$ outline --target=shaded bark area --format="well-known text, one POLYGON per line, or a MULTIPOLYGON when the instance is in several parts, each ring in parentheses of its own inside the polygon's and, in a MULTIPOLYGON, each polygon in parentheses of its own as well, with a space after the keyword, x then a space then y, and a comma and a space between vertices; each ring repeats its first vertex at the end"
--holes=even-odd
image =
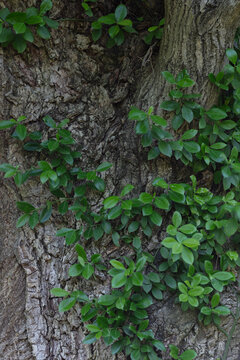
MULTIPOLYGON (((0 120, 26 115, 30 129, 41 130, 47 137, 47 130, 42 124, 42 117, 47 114, 58 120, 68 117, 70 121, 69 127, 83 154, 83 168, 93 169, 103 161, 113 162, 113 167, 105 176, 108 194, 115 194, 127 183, 135 184, 137 190, 150 189, 152 179, 158 175, 170 180, 177 178, 172 165, 163 158, 154 163, 147 163, 145 154, 139 146, 133 131, 133 124, 128 122, 126 115, 130 105, 137 101, 136 88, 142 89, 139 101, 145 107, 152 105, 156 107, 166 96, 169 89, 160 76, 160 72, 166 69, 175 73, 186 67, 196 81, 195 91, 204 91, 203 104, 210 106, 216 99, 216 93, 207 83, 207 74, 211 71, 215 73, 220 70, 224 62, 225 48, 231 46, 236 25, 235 13, 239 13, 239 3, 232 1, 190 1, 166 0, 166 28, 154 71, 150 63, 148 70, 140 67, 148 49, 138 37, 131 37, 121 49, 107 50, 101 44, 94 44, 89 37, 89 22, 63 22, 48 43, 39 40, 22 55, 18 55, 12 50, 0 50, 1 97, 0 120), (145 82, 145 73, 151 74, 145 82)), ((0 174, 0 296, 1 301, 0 312, 0 348, 4 360, 85 359, 114 359, 102 342, 86 347, 82 343, 85 331, 80 321, 80 308, 76 307, 64 315, 58 313, 58 300, 52 299, 49 292, 51 288, 60 286, 68 290, 80 289, 93 296, 98 296, 110 291, 109 279, 102 277, 97 281, 69 280, 68 267, 76 261, 74 249, 65 245, 63 240, 55 236, 56 230, 63 226, 74 227, 79 226, 71 216, 65 219, 54 213, 52 221, 38 227, 33 231, 26 227, 17 231, 14 224, 19 215, 15 207, 15 200, 28 201, 38 207, 50 198, 45 187, 33 180, 19 189, 12 180, 5 180, 0 174)), ((174 304, 172 295, 166 294, 162 303, 152 306, 151 325, 157 336, 167 344, 173 343, 183 348, 191 347, 197 351, 199 360, 214 360, 223 353, 225 338, 213 327, 204 327, 196 321, 196 314, 192 312, 183 314, 178 306, 174 304)), ((32 155, 23 151, 19 142, 10 137, 11 132, 1 132, 0 145, 0 162, 8 162, 26 169, 39 160, 39 155, 32 155)), ((78 1, 55 1, 52 16, 56 18, 79 16, 80 6, 78 1)), ((101 252, 105 259, 124 253, 125 249, 115 249, 109 238, 99 243, 88 244, 88 253, 101 252)), ((36 5, 36 1, 21 2, 12 0, 7 2, 1 1, 0 5, 7 6, 13 10, 36 5)), ((240 332, 239 327, 234 336, 230 360, 240 359, 238 344, 240 332)), ((225 296, 225 303, 234 307, 235 300, 233 291, 225 296)), ((158 244, 162 235, 158 234, 146 246, 149 250, 158 244)), ((225 321, 226 330, 230 328, 231 321, 228 317, 225 321)), ((94 199, 97 208, 102 198, 94 199)))

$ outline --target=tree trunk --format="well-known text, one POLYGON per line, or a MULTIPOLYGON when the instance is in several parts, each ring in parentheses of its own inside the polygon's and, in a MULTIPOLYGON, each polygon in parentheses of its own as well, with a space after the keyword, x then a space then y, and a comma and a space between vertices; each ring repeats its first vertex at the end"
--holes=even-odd
MULTIPOLYGON (((154 69, 150 65, 145 72, 141 68, 141 62, 148 49, 138 37, 133 37, 121 48, 115 52, 92 42, 89 33, 89 23, 83 22, 62 21, 59 29, 52 32, 52 39, 47 42, 39 40, 21 56, 8 49, 0 50, 1 97, 0 120, 26 115, 31 129, 43 131, 46 137, 46 131, 41 122, 44 115, 48 114, 57 120, 70 119, 70 129, 83 152, 83 167, 94 168, 104 160, 115 164, 106 178, 108 194, 117 194, 124 184, 131 183, 143 191, 157 175, 170 180, 176 179, 172 164, 163 160, 148 164, 140 147, 126 116, 130 105, 141 104, 144 109, 152 105, 159 111, 158 106, 167 96, 170 87, 161 76, 161 71, 168 70, 176 74, 185 67, 196 82, 194 90, 203 94, 201 104, 209 107, 216 102, 218 92, 208 83, 208 72, 217 73, 224 65, 226 48, 231 48, 240 13, 240 2, 236 0, 197 0, 165 0, 166 25, 158 56, 152 58, 154 69)), ((63 315, 58 313, 58 300, 51 298, 50 289, 56 287, 81 289, 94 296, 98 296, 109 291, 109 281, 105 278, 100 282, 78 280, 70 281, 67 274, 69 265, 76 261, 74 250, 66 246, 61 238, 55 236, 56 230, 64 226, 73 227, 77 225, 73 218, 63 219, 54 214, 52 221, 37 227, 34 231, 26 227, 16 230, 15 225, 18 214, 14 201, 28 201, 37 207, 48 199, 45 187, 32 180, 19 189, 12 180, 4 179, 1 174, 0 191, 0 303, 0 350, 4 360, 42 360, 49 359, 88 360, 114 359, 111 353, 101 342, 90 346, 83 345, 84 331, 77 307, 63 315)), ((214 360, 223 354, 225 338, 214 326, 204 327, 197 322, 195 313, 183 313, 170 296, 159 305, 151 316, 151 325, 157 337, 163 340, 166 345, 173 343, 182 348, 193 348, 197 351, 199 360, 214 360)), ((0 143, 0 162, 6 162, 26 169, 39 160, 38 156, 26 155, 18 141, 10 137, 11 131, 1 132, 0 143)), ((80 17, 80 2, 55 0, 52 18, 80 17)), ((102 253, 106 255, 117 250, 107 239, 103 242, 92 244, 88 250, 102 253)), ((36 5, 37 1, 20 2, 16 0, 0 1, 1 6, 7 6, 13 11, 36 5)), ((235 331, 229 360, 240 359, 239 344, 240 328, 235 331)), ((235 298, 230 291, 225 296, 225 301, 234 308, 235 298)), ((224 325, 227 330, 231 328, 231 318, 226 318, 224 325)), ((122 354, 118 359, 125 359, 122 354)))

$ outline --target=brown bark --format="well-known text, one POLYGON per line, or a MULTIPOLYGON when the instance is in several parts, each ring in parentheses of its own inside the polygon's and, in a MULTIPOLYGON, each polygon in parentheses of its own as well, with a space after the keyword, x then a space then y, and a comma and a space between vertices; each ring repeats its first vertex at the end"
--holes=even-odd
MULTIPOLYGON (((83 167, 92 168, 106 160, 115 164, 106 179, 109 193, 114 194, 126 183, 132 183, 141 190, 157 175, 167 178, 175 178, 170 165, 161 159, 153 165, 146 162, 144 154, 138 152, 137 141, 133 134, 132 124, 126 121, 126 114, 135 97, 135 87, 142 88, 139 101, 145 107, 152 105, 156 107, 166 96, 168 88, 160 75, 161 71, 168 70, 176 73, 185 67, 196 82, 195 90, 203 93, 202 103, 210 107, 216 100, 216 92, 208 83, 207 76, 209 72, 218 72, 224 63, 225 49, 231 46, 240 10, 239 1, 196 1, 166 0, 166 25, 154 71, 145 83, 140 68, 145 49, 140 39, 132 37, 122 49, 115 53, 93 43, 89 36, 89 27, 87 23, 63 22, 48 43, 39 40, 22 55, 18 55, 12 50, 0 50, 1 92, 0 120, 26 115, 31 129, 42 129, 41 118, 48 113, 55 119, 71 118, 70 127, 83 153, 83 167)), ((48 198, 45 188, 33 181, 18 189, 11 180, 5 180, 1 174, 0 188, 0 303, 0 348, 2 360, 45 360, 66 359, 70 360, 113 359, 109 350, 101 343, 88 347, 83 345, 84 330, 81 324, 77 307, 63 315, 58 313, 57 306, 59 301, 51 298, 49 291, 54 287, 82 289, 89 294, 100 295, 110 290, 107 278, 100 282, 69 281, 67 273, 69 264, 75 262, 74 250, 66 247, 63 241, 55 236, 56 229, 65 225, 76 226, 76 222, 70 216, 66 221, 54 214, 53 221, 38 227, 33 231, 26 227, 17 231, 14 224, 19 215, 14 204, 16 200, 24 200, 39 206, 48 198)), ((195 348, 199 360, 214 360, 222 354, 225 338, 213 327, 205 328, 197 322, 194 313, 182 314, 178 306, 174 305, 171 297, 166 296, 165 300, 151 316, 151 324, 157 336, 168 344, 173 343, 185 348, 195 348)), ((10 132, 1 132, 0 145, 0 161, 20 165, 25 169, 38 160, 37 156, 31 156, 23 151, 20 143, 10 137, 10 132)), ((79 17, 79 2, 54 1, 53 17, 79 17)), ((36 5, 36 1, 21 2, 12 0, 0 3, 14 10, 36 5)), ((99 244, 92 244, 88 251, 107 253, 114 250, 107 240, 99 244)), ((229 360, 239 360, 238 340, 240 333, 239 327, 234 336, 232 350, 229 360)), ((225 302, 234 306, 234 295, 226 294, 225 302)), ((231 319, 225 319, 225 328, 231 327, 231 319)), ((150 65, 148 71, 153 72, 150 65)))

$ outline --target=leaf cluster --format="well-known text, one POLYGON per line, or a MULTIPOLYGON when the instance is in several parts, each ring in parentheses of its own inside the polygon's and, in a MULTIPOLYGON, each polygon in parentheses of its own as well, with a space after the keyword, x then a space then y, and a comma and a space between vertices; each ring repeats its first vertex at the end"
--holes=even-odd
POLYGON ((0 42, 1 46, 5 47, 9 45, 12 45, 14 49, 18 51, 18 53, 22 53, 25 51, 28 42, 33 43, 34 41, 34 33, 32 30, 35 28, 38 36, 43 39, 46 40, 50 39, 51 35, 48 28, 58 29, 58 22, 45 15, 52 7, 52 0, 43 0, 40 5, 40 9, 33 7, 29 8, 24 12, 10 12, 8 8, 4 8, 0 10, 0 42))

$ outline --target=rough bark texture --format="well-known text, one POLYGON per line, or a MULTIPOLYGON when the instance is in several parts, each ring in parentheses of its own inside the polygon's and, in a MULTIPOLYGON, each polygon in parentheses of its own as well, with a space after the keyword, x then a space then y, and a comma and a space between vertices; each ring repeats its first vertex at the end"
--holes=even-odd
MULTIPOLYGON (((137 189, 144 190, 157 174, 169 180, 176 178, 172 165, 162 159, 153 164, 148 163, 133 134, 132 125, 125 119, 129 105, 138 101, 145 107, 152 105, 156 107, 166 96, 168 88, 160 76, 160 72, 166 69, 175 73, 185 67, 196 81, 195 90, 203 93, 202 103, 210 107, 216 99, 216 93, 207 81, 207 73, 219 71, 224 63, 225 49, 231 45, 240 13, 240 1, 199 1, 165 0, 166 26, 158 57, 151 59, 156 68, 140 69, 147 49, 139 38, 133 37, 120 49, 110 51, 90 40, 88 22, 63 22, 49 42, 38 41, 22 55, 18 55, 11 49, 0 50, 1 97, 0 120, 26 115, 31 129, 42 129, 41 118, 48 113, 56 120, 71 118, 70 127, 83 153, 84 167, 93 168, 104 160, 112 162, 114 166, 106 178, 108 193, 116 193, 125 183, 133 183, 137 189), (150 74, 145 82, 145 72, 150 74)), ((89 347, 82 344, 84 330, 80 322, 78 307, 63 315, 59 314, 57 309, 58 301, 51 298, 49 290, 54 287, 82 289, 88 294, 99 295, 109 291, 109 280, 104 278, 99 282, 69 281, 67 273, 69 264, 76 262, 74 251, 66 247, 63 240, 54 235, 57 229, 67 224, 71 226, 77 225, 71 217, 65 220, 55 214, 52 222, 39 226, 33 231, 26 227, 16 231, 15 224, 18 215, 15 205, 15 200, 25 200, 37 205, 43 204, 49 195, 44 187, 33 181, 18 189, 11 180, 4 180, 1 174, 0 191, 0 350, 2 360, 89 359, 114 359, 101 342, 89 347)), ((225 338, 213 325, 206 328, 197 322, 195 313, 182 313, 179 307, 175 305, 171 296, 166 295, 162 303, 154 305, 151 316, 152 327, 158 337, 167 344, 173 343, 183 348, 191 347, 197 351, 199 360, 214 360, 223 353, 225 338)), ((21 148, 21 144, 10 137, 10 132, 1 132, 0 143, 0 162, 8 162, 25 169, 38 160, 37 156, 27 155, 21 148)), ((79 2, 55 0, 52 17, 79 17, 81 11, 79 2)), ((89 252, 98 251, 106 255, 118 252, 107 239, 99 244, 89 245, 89 252)), ((37 1, 0 1, 0 6, 7 6, 12 10, 35 6, 37 1)), ((239 338, 240 332, 239 326, 234 335, 229 360, 240 360, 239 338)), ((233 290, 225 294, 225 303, 234 308, 236 301, 233 290)), ((226 318, 224 327, 230 330, 232 318, 226 318)), ((155 237, 149 247, 160 240, 155 237)))

